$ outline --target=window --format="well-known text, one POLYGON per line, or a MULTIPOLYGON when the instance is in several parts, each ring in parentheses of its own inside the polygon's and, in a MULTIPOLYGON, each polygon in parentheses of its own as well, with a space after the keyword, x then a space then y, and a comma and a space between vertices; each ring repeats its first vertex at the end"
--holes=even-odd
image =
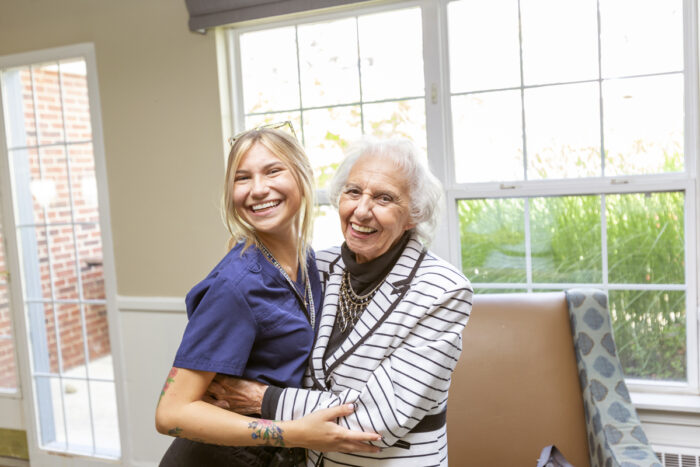
POLYGON ((33 60, 32 55, 3 58, 0 65, 5 140, 2 155, 7 157, 11 187, 11 216, 5 211, 6 230, 12 229, 19 265, 17 276, 21 284, 21 295, 15 303, 15 320, 24 320, 30 368, 32 409, 35 421, 36 445, 45 450, 111 458, 120 457, 117 405, 107 309, 107 287, 97 185, 96 150, 96 129, 91 106, 94 102, 92 49, 85 45, 36 54, 47 59, 33 60))
MULTIPOLYGON (((634 389, 698 393, 698 359, 695 232, 697 196, 695 186, 697 124, 696 19, 693 2, 587 0, 575 2, 519 0, 425 1, 381 5, 231 29, 233 92, 237 131, 264 121, 293 119, 314 163, 321 195, 346 143, 361 134, 391 134, 409 137, 427 152, 428 161, 445 186, 447 197, 446 235, 432 247, 463 269, 478 292, 562 290, 583 285, 607 290, 621 360, 634 389), (373 114, 380 105, 388 110, 373 114)), ((317 222, 317 248, 339 243, 342 239, 331 207, 322 204, 317 222)))
POLYGON ((687 198, 690 174, 686 169, 684 102, 684 77, 683 48, 683 13, 681 1, 623 3, 603 0, 571 3, 523 0, 499 2, 457 1, 447 4, 450 58, 451 111, 454 127, 462 130, 453 132, 454 157, 462 268, 480 289, 550 290, 589 284, 608 290, 621 361, 629 378, 689 382, 687 338, 696 333, 686 320, 686 310, 696 309, 687 285, 685 212, 694 212, 694 199, 687 198), (463 189, 481 182, 500 182, 498 199, 477 198, 463 189), (555 187, 538 182, 548 180, 566 180, 577 185, 555 187), (529 187, 535 196, 523 196, 529 187))
MULTIPOLYGON (((243 103, 238 113, 246 128, 281 120, 292 121, 315 169, 317 187, 325 188, 348 143, 364 134, 383 135, 401 135, 410 137, 421 147, 426 148, 425 110, 420 9, 414 8, 343 17, 336 19, 243 32, 238 36, 243 103), (392 24, 392 34, 386 34, 384 24, 392 24), (333 36, 333 41, 321 40, 333 36)), ((315 238, 324 238, 326 245, 337 244, 341 239, 334 215, 327 206, 320 206, 318 213, 315 238)))

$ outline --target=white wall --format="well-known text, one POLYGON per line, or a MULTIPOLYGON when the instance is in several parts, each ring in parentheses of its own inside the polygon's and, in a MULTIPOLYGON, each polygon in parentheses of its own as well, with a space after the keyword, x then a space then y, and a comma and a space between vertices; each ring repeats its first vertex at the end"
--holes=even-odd
POLYGON ((173 438, 158 434, 154 427, 154 409, 184 329, 186 321, 185 312, 133 311, 121 311, 120 318, 124 340, 124 356, 127 363, 126 376, 128 414, 131 426, 128 434, 132 443, 132 460, 145 465, 150 462, 155 465, 169 445, 173 438))

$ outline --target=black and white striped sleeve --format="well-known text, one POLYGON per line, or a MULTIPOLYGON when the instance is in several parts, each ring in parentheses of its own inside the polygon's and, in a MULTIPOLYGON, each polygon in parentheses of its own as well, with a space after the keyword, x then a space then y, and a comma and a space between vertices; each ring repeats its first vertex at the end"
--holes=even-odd
MULTIPOLYGON (((428 414, 436 413, 445 406, 452 372, 461 352, 461 334, 471 311, 472 290, 467 281, 458 287, 441 294, 416 322, 408 334, 387 357, 383 358, 362 384, 358 383, 352 389, 334 385, 338 392, 288 388, 282 391, 277 407, 276 418, 284 420, 297 419, 316 410, 346 403, 355 403, 356 408, 354 413, 339 420, 340 424, 350 429, 377 432, 383 436, 382 445, 392 446, 428 414)), ((341 365, 335 370, 346 378, 351 377, 353 370, 349 365, 341 365)), ((360 347, 357 352, 369 352, 372 350, 360 347)))

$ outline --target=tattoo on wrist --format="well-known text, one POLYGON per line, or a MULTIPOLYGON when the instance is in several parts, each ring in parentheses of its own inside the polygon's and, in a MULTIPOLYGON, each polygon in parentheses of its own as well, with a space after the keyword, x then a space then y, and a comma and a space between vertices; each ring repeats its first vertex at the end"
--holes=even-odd
POLYGON ((176 427, 174 428, 169 430, 168 433, 170 436, 179 437, 181 437, 180 436, 182 432, 182 428, 178 427, 176 427))
POLYGON ((274 421, 262 419, 248 423, 248 428, 253 429, 252 439, 263 441, 265 445, 284 447, 283 431, 274 421))
POLYGON ((174 382, 174 378, 177 373, 177 368, 173 367, 170 371, 166 379, 166 381, 162 389, 158 402, 159 404, 167 389, 168 389, 170 384, 174 382))

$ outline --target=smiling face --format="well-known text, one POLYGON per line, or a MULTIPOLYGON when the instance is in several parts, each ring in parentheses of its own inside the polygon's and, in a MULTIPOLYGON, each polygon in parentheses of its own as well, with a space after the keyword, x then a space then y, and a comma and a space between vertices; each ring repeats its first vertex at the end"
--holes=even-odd
POLYGON ((289 166, 260 143, 255 143, 242 158, 233 176, 233 206, 238 215, 251 226, 258 236, 262 238, 269 236, 276 236, 282 239, 292 239, 296 237, 295 226, 295 220, 301 206, 301 191, 289 166))
POLYGON ((405 182, 395 164, 389 158, 366 155, 357 160, 350 172, 346 183, 339 198, 338 207, 342 230, 348 248, 355 253, 357 262, 361 263, 373 260, 387 251, 399 240, 404 232, 414 227, 410 218, 410 195, 405 182))

